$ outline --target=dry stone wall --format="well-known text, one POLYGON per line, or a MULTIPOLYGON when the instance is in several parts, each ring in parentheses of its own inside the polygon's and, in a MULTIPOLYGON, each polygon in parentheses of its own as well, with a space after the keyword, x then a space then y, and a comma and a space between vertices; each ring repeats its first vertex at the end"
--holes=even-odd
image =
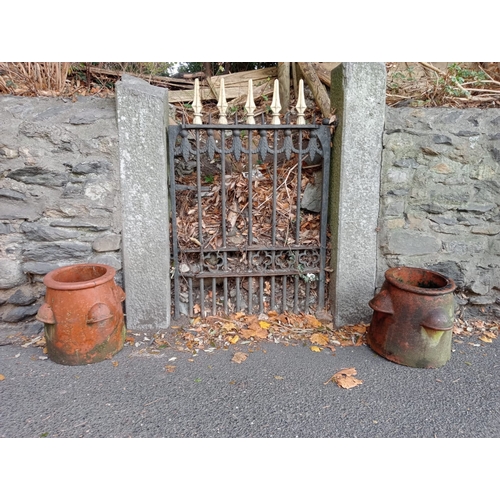
MULTIPOLYGON (((120 270, 122 266, 121 237, 122 225, 118 135, 115 99, 85 98, 72 99, 0 96, 0 340, 20 331, 28 335, 40 332, 43 324, 33 319, 46 293, 42 281, 47 272, 63 265, 82 262, 95 262, 109 264, 120 270)), ((377 286, 381 287, 386 268, 404 265, 434 269, 453 278, 458 286, 457 300, 469 316, 492 315, 500 318, 500 110, 387 108, 383 142, 378 239, 377 286)), ((146 225, 151 213, 134 213, 146 225)), ((116 281, 122 285, 122 274, 119 270, 116 281)))
POLYGON ((425 267, 442 273, 454 279, 458 287, 457 300, 460 306, 468 306, 465 310, 467 316, 500 316, 500 109, 387 108, 384 135, 381 180, 381 206, 379 222, 379 240, 378 287, 383 283, 385 270, 390 267, 403 266, 425 267))
MULTIPOLYGON (((70 99, 0 96, 0 330, 2 338, 21 331, 28 334, 41 332, 43 324, 33 319, 44 297, 43 275, 62 265, 84 262, 105 263, 121 270, 121 218, 118 164, 118 140, 114 99, 79 97, 74 102, 70 99)), ((121 281, 121 272, 117 273, 117 281, 121 281)))

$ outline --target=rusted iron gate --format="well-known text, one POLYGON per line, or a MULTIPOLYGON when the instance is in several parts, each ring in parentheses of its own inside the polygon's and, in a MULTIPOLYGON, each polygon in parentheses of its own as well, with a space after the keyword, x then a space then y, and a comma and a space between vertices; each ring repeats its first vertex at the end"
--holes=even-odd
POLYGON ((323 120, 321 124, 289 124, 266 124, 262 115, 262 124, 246 123, 190 124, 168 126, 169 170, 171 206, 171 234, 174 317, 238 312, 254 314, 271 310, 309 313, 325 309, 328 203, 331 135, 328 120, 323 120), (321 203, 319 218, 319 235, 312 244, 301 244, 301 204, 303 171, 312 164, 322 170, 321 203), (278 170, 283 173, 279 160, 287 162, 292 156, 296 163, 296 187, 294 211, 290 221, 291 234, 285 236, 277 230, 279 188, 278 183, 278 170), (270 232, 256 241, 254 230, 259 214, 254 197, 254 188, 262 179, 264 170, 269 180, 270 232), (230 205, 231 173, 235 163, 243 168, 238 179, 244 179, 246 192, 243 199, 236 207, 236 199, 230 205), (203 199, 215 195, 220 212, 216 228, 206 229, 207 216, 203 199), (194 235, 182 244, 179 240, 179 225, 186 213, 196 218, 194 235), (205 175, 204 168, 217 162, 218 184, 214 185, 213 175, 205 175), (238 237, 233 235, 236 229, 235 213, 239 216, 238 237), (182 176, 182 169, 187 175, 187 182, 182 176), (266 239, 266 244, 260 244, 262 239, 266 239), (178 200, 184 198, 184 205, 178 200))

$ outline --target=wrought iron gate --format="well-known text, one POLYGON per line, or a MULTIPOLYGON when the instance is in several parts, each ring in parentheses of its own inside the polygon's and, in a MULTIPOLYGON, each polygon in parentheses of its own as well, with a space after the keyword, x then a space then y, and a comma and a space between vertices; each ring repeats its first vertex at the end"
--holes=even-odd
POLYGON ((271 310, 309 313, 325 309, 326 297, 327 224, 331 135, 328 119, 319 124, 265 124, 263 115, 261 124, 248 123, 184 124, 168 126, 169 168, 171 207, 171 234, 174 319, 182 315, 213 315, 243 311, 251 315, 271 310), (304 210, 301 205, 306 184, 321 184, 317 213, 304 210))

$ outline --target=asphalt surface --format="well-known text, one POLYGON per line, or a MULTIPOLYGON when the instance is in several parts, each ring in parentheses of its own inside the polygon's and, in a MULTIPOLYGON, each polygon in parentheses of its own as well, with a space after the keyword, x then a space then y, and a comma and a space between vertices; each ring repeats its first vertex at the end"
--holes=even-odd
POLYGON ((375 354, 367 346, 338 348, 334 356, 330 351, 314 352, 306 346, 286 346, 282 344, 263 343, 251 353, 247 345, 209 353, 201 352, 196 356, 167 348, 159 355, 148 355, 142 346, 127 346, 110 360, 83 366, 64 366, 45 359, 41 347, 0 346, 0 372, 5 378, 0 381, 0 438, 62 438, 66 437, 201 438, 223 437, 297 438, 496 438, 500 437, 500 339, 486 345, 475 338, 468 338, 461 344, 454 343, 451 360, 440 369, 410 368, 393 363, 375 354), (348 390, 327 382, 340 369, 355 367, 363 384, 348 390), (248 353, 247 359, 239 365, 231 360, 237 349, 248 353))

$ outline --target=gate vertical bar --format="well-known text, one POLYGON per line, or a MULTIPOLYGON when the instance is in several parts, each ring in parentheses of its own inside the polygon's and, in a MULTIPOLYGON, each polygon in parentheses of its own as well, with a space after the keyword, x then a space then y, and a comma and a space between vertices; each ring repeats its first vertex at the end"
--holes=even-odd
POLYGON ((180 300, 179 293, 179 255, 177 237, 177 215, 175 181, 175 142, 181 128, 179 124, 178 126, 170 126, 167 130, 167 137, 169 165, 169 172, 170 206, 171 220, 172 242, 172 255, 174 275, 174 319, 179 319, 180 314, 179 309, 179 304, 180 300))
MULTIPOLYGON (((250 247, 253 243, 253 202, 253 180, 252 176, 253 172, 252 157, 252 149, 250 137, 251 131, 250 129, 247 136, 248 142, 248 209, 248 237, 247 242, 250 247)), ((248 278, 248 313, 252 315, 253 309, 253 279, 250 275, 248 278)), ((253 251, 248 251, 248 259, 249 269, 252 269, 253 265, 253 251)))
MULTIPOLYGON (((226 222, 227 220, 226 207, 226 156, 225 145, 226 141, 225 136, 225 130, 220 131, 221 141, 221 192, 222 214, 222 244, 223 248, 227 248, 226 222)), ((228 315, 228 298, 227 277, 223 277, 223 291, 224 313, 228 315)), ((223 268, 226 273, 228 269, 227 260, 227 252, 223 251, 223 268)))
MULTIPOLYGON (((201 172, 200 149, 200 129, 195 130, 196 152, 196 175, 197 189, 198 211, 198 239, 200 246, 200 270, 204 270, 204 252, 203 248, 204 244, 203 237, 203 215, 201 195, 201 172)), ((205 301, 204 278, 200 278, 200 313, 203 318, 205 315, 205 301)))
MULTIPOLYGON (((273 142, 274 146, 273 157, 273 183, 272 206, 272 247, 276 248, 276 236, 277 214, 277 182, 278 172, 277 168, 278 164, 278 150, 277 146, 278 142, 278 130, 273 130, 273 142)), ((272 311, 275 307, 275 278, 273 275, 271 278, 271 303, 270 305, 272 311)), ((272 253, 272 270, 276 270, 276 252, 273 248, 272 253)))
POLYGON ((323 176, 321 210, 320 233, 320 269, 318 287, 318 307, 320 310, 325 309, 325 278, 326 256, 328 213, 328 202, 330 182, 330 167, 331 145, 331 136, 329 123, 329 119, 325 118, 321 126, 318 131, 317 135, 321 145, 323 158, 323 169, 322 167, 323 176))

